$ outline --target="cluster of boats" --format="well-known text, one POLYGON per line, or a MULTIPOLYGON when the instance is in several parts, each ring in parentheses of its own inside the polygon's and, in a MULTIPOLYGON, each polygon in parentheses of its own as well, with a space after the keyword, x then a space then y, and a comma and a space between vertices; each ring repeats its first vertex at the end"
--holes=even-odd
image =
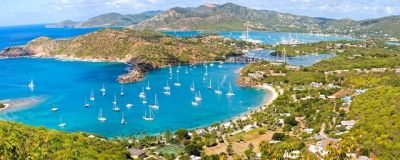
MULTIPOLYGON (((159 110, 160 106, 158 101, 157 94, 154 94, 154 103, 150 104, 147 104, 147 96, 146 91, 148 92, 152 89, 149 81, 147 81, 147 86, 143 87, 138 96, 143 104, 147 106, 144 111, 143 120, 147 121, 151 121, 155 119, 154 115, 154 111, 159 110)), ((192 106, 198 106, 203 100, 200 90, 196 89, 195 82, 193 81, 189 89, 194 95, 194 99, 191 102, 192 106)), ((169 96, 171 95, 171 88, 168 82, 173 79, 173 71, 171 65, 169 68, 169 80, 166 81, 166 85, 163 87, 163 91, 164 95, 169 96)), ((203 77, 203 81, 209 79, 207 86, 209 90, 213 89, 212 80, 208 72, 208 64, 204 64, 205 70, 203 77)), ((89 101, 88 101, 86 97, 83 107, 88 109, 91 105, 90 101, 96 101, 95 94, 93 88, 90 93, 89 101)), ((176 70, 176 77, 173 84, 174 87, 181 87, 182 85, 179 80, 179 75, 181 66, 179 65, 176 70)), ((121 108, 118 107, 117 96, 118 95, 114 94, 114 98, 112 102, 112 110, 116 112, 121 112, 121 108)), ((103 108, 100 108, 97 119, 101 122, 107 121, 107 118, 103 114, 103 108)), ((214 93, 217 95, 221 95, 224 93, 220 89, 221 85, 219 80, 215 88, 214 93)), ((106 96, 107 92, 104 82, 99 90, 102 96, 106 96)), ((229 89, 225 95, 230 97, 235 95, 232 89, 231 83, 229 83, 229 89)), ((124 116, 124 113, 121 113, 121 124, 124 125, 128 123, 124 116)), ((121 84, 119 96, 123 97, 125 94, 124 89, 122 84, 121 84)), ((60 115, 60 121, 58 127, 65 127, 67 124, 62 121, 62 117, 60 115)), ((28 87, 31 88, 35 86, 32 79, 29 83, 28 87)), ((56 112, 60 109, 54 106, 51 109, 52 112, 56 112)), ((131 103, 127 103, 126 106, 128 108, 132 108, 134 105, 131 103)), ((186 67, 185 74, 189 74, 188 66, 186 67)), ((220 69, 222 66, 222 62, 218 66, 220 69)), ((214 64, 209 64, 211 67, 215 65, 214 64)), ((192 68, 196 68, 195 64, 192 68)))

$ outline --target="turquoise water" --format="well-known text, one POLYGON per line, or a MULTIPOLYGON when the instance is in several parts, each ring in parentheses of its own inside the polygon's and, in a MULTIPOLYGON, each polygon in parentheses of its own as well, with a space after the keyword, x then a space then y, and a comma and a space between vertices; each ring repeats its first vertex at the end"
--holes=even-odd
MULTIPOLYGON (((177 67, 173 67, 174 73, 173 79, 169 79, 168 69, 155 70, 146 75, 143 81, 124 85, 126 95, 124 97, 118 96, 121 86, 116 82, 117 76, 126 73, 129 66, 121 63, 99 63, 68 61, 49 59, 17 58, 13 59, 0 59, 0 99, 21 98, 34 96, 42 98, 44 102, 21 110, 16 110, 0 113, 0 119, 21 122, 27 124, 69 131, 83 131, 97 133, 108 137, 133 134, 140 132, 154 133, 181 128, 194 128, 222 121, 243 113, 260 104, 268 94, 261 90, 237 86, 235 82, 238 75, 234 72, 244 65, 225 63, 221 69, 216 65, 208 69, 214 88, 219 80, 224 95, 217 96, 214 91, 207 88, 208 79, 203 81, 205 68, 202 64, 194 67, 182 66, 180 70, 180 77, 181 87, 173 86, 177 67), (142 118, 147 105, 143 105, 138 95, 142 88, 147 85, 148 80, 153 88, 146 93, 150 105, 154 100, 154 94, 157 94, 160 107, 159 111, 154 111, 155 121, 144 121, 142 118), (191 102, 194 98, 194 93, 189 89, 193 80, 201 92, 203 100, 198 107, 192 106, 191 102), (90 90, 94 90, 96 101, 92 102, 90 108, 84 108, 85 98, 89 98, 90 90), (112 111, 112 103, 114 92, 117 96, 118 105, 121 109, 120 113, 112 111), (102 124, 96 119, 101 107, 103 110, 103 114, 108 120, 102 124), (168 79, 172 92, 170 96, 164 95, 163 88, 166 84, 168 79), (230 81, 232 88, 236 95, 230 98, 225 95, 230 81), (36 81, 34 91, 30 90, 27 85, 30 79, 36 81), (99 90, 104 82, 107 92, 106 96, 102 96, 99 90), (121 125, 121 112, 125 115, 128 125, 121 125), (58 127, 60 115, 67 126, 64 128, 58 127), (56 112, 49 111, 55 104, 60 110, 56 112), (133 103, 134 107, 129 109, 124 106, 128 103, 133 103), (189 74, 185 74, 186 67, 189 69, 189 74)), ((0 27, 0 49, 16 45, 22 45, 35 38, 42 36, 48 36, 52 38, 67 38, 98 30, 98 28, 85 29, 47 28, 42 25, 0 27)), ((322 57, 315 58, 311 57, 297 57, 295 61, 288 59, 290 63, 302 65, 310 65, 322 57)), ((256 34, 261 36, 267 33, 266 37, 285 37, 285 33, 271 33, 265 32, 255 33, 251 32, 250 36, 256 34)), ((239 36, 241 32, 221 33, 227 36, 239 36)), ((180 36, 193 36, 192 32, 182 32, 180 36)), ((253 55, 265 56, 264 50, 253 55)), ((312 41, 319 41, 324 39, 316 38, 312 41)), ((275 42, 267 40, 267 44, 275 42)), ((273 59, 274 57, 266 56, 273 59)))
POLYGON ((10 26, 0 27, 0 50, 10 46, 23 45, 30 41, 34 39, 42 36, 46 36, 52 38, 65 38, 72 37, 91 32, 98 30, 100 28, 80 28, 82 29, 74 28, 45 28, 45 25, 22 25, 20 26, 10 26))
MULTIPOLYGON (((335 56, 335 54, 331 54, 325 53, 327 54, 314 54, 301 56, 289 57, 287 59, 287 63, 292 65, 301 66, 311 66, 311 65, 324 59, 331 58, 335 56)), ((270 50, 260 50, 258 51, 252 51, 248 52, 245 56, 256 58, 260 58, 264 60, 271 61, 271 62, 282 61, 282 57, 278 57, 270 54, 274 51, 270 50)))
MULTIPOLYGON (((306 33, 300 33, 278 32, 271 32, 251 31, 253 32, 249 32, 249 36, 253 39, 261 40, 263 43, 268 44, 274 45, 278 43, 283 39, 296 39, 301 42, 304 43, 310 43, 322 41, 348 40, 352 40, 353 39, 349 37, 329 36, 324 36, 306 33)), ((167 31, 166 34, 179 37, 189 37, 196 36, 204 33, 200 31, 167 31)), ((216 33, 225 37, 236 39, 240 39, 242 32, 236 31, 232 31, 234 32, 216 32, 216 33)))
POLYGON ((220 80, 223 94, 219 96, 214 93, 215 88, 210 90, 207 86, 209 79, 203 80, 205 68, 202 64, 195 67, 185 66, 181 66, 179 79, 183 86, 177 87, 173 86, 177 68, 173 67, 174 78, 169 80, 169 72, 167 68, 150 72, 143 81, 124 85, 126 95, 123 97, 119 96, 120 86, 116 81, 119 74, 126 73, 127 65, 119 63, 99 63, 62 61, 51 59, 40 59, 18 58, 16 59, 0 59, 1 76, 0 83, 0 99, 14 98, 32 96, 38 96, 46 98, 44 102, 35 106, 22 110, 18 110, 0 114, 0 119, 15 121, 37 126, 43 126, 68 131, 83 131, 95 133, 110 137, 115 136, 134 134, 139 132, 156 133, 167 130, 174 130, 178 128, 193 128, 210 124, 231 118, 259 105, 264 99, 267 93, 253 88, 238 87, 235 82, 238 75, 233 72, 243 66, 239 64, 223 64, 222 68, 217 67, 218 65, 208 67, 208 72, 213 82, 214 88, 220 80), (149 104, 153 103, 155 94, 157 94, 160 107, 159 111, 154 111, 155 121, 144 121, 142 118, 147 105, 143 105, 138 95, 149 80, 152 89, 146 92, 149 104), (192 106, 191 102, 194 98, 194 94, 190 89, 193 80, 197 89, 201 91, 203 100, 198 107, 192 106), (121 113, 111 110, 114 92, 117 96, 118 105, 128 121, 127 125, 120 125, 121 113), (89 97, 92 88, 95 92, 95 100, 89 108, 84 108, 85 97, 89 97), (168 79, 172 92, 170 96, 164 95, 163 88, 166 84, 168 79), (108 120, 102 123, 96 119, 101 107, 103 110, 103 114, 108 120), (229 81, 236 96, 230 97, 226 96, 229 81), (36 85, 33 92, 26 86, 32 77, 36 85), (102 96, 99 90, 104 82, 107 92, 106 96, 102 96), (60 115, 67 126, 64 128, 58 127, 60 115), (50 111, 55 104, 60 110, 56 112, 50 111), (134 107, 129 109, 124 106, 128 103, 133 103, 134 107), (185 74, 186 67, 188 67, 189 74, 185 74))

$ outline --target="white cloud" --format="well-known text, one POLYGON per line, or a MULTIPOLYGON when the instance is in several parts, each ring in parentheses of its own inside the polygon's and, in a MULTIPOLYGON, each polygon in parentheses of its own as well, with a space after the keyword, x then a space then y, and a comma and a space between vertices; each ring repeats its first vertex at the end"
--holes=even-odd
POLYGON ((387 14, 394 14, 395 12, 395 10, 391 7, 388 6, 384 8, 384 12, 387 14))

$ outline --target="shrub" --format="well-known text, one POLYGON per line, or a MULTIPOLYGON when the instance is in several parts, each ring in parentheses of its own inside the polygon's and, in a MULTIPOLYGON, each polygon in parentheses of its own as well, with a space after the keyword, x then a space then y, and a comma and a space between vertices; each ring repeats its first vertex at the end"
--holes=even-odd
POLYGON ((266 133, 266 130, 264 129, 261 129, 257 132, 261 135, 266 133))
POLYGON ((281 141, 285 139, 286 137, 287 136, 283 133, 277 133, 279 132, 275 133, 274 133, 272 137, 272 140, 276 140, 281 141))

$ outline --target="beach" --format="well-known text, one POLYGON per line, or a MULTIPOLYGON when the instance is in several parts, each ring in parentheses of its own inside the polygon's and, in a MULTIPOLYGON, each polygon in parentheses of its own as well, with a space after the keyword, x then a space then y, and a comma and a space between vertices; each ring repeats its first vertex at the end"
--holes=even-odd
POLYGON ((0 112, 12 111, 17 110, 24 109, 28 107, 32 106, 39 103, 43 101, 43 99, 38 97, 28 97, 24 98, 12 99, 0 100, 0 103, 4 104, 5 106, 4 108, 0 108, 0 112))

